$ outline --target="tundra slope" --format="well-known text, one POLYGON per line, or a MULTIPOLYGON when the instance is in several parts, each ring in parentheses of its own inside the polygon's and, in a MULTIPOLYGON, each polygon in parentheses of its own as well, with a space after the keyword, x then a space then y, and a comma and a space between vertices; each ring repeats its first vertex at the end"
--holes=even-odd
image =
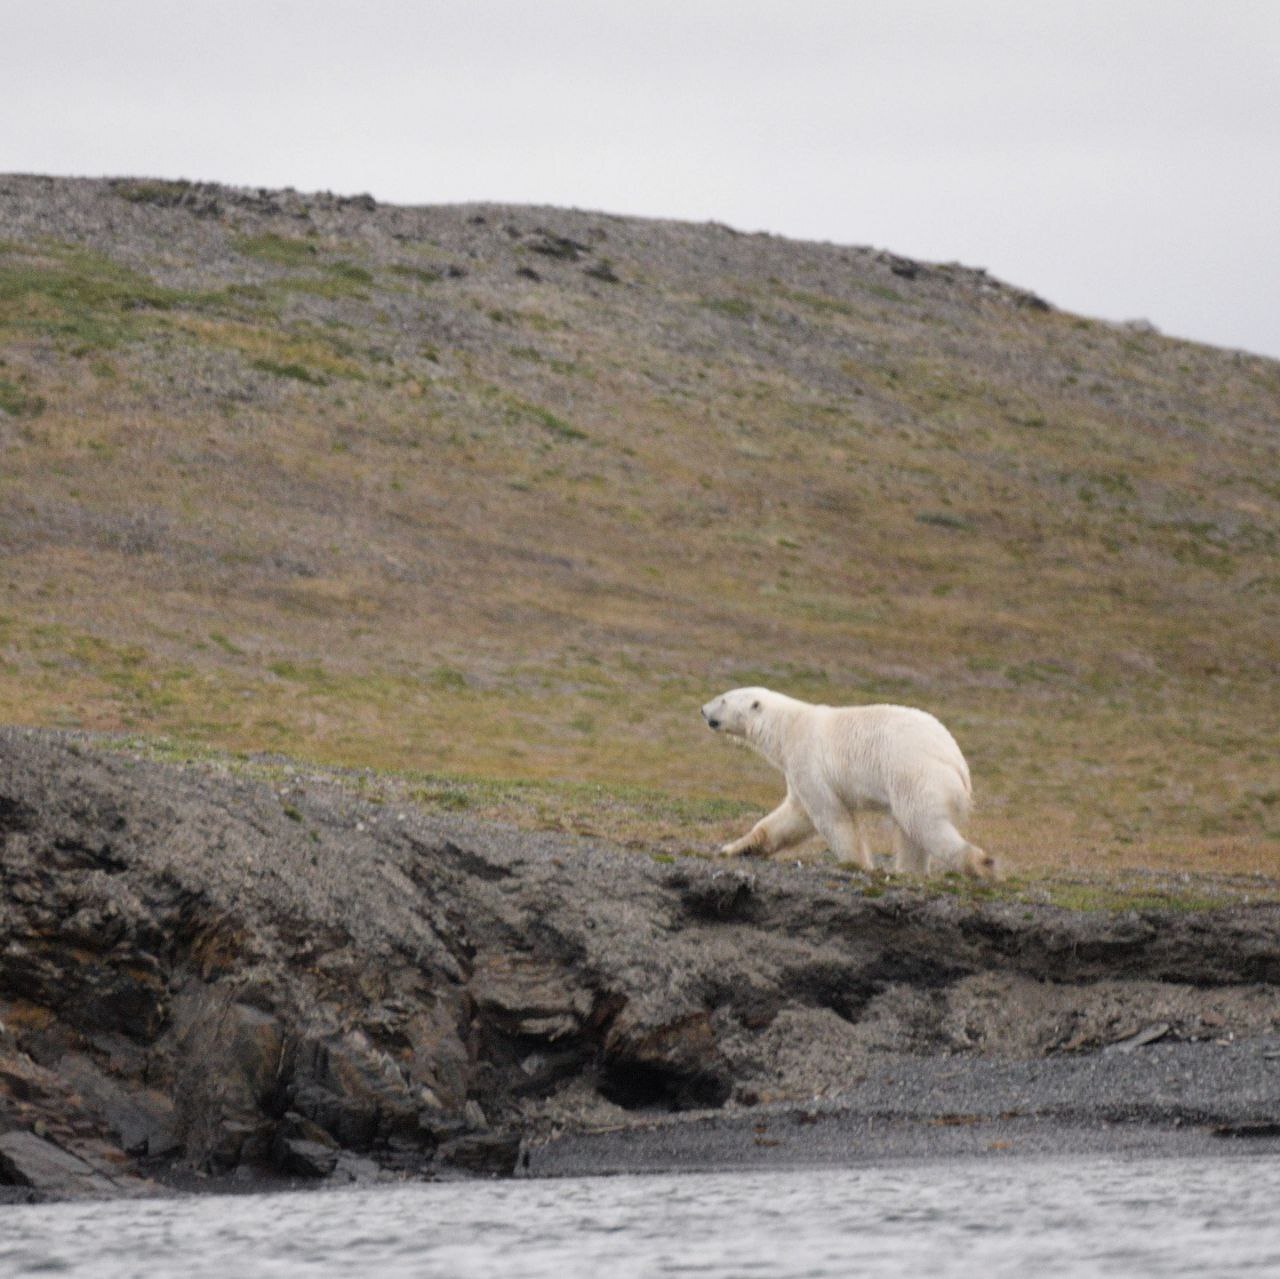
MULTIPOLYGON (((982 786, 974 842, 1029 864, 1275 871, 1280 823, 1280 624, 1280 364, 1051 310, 975 269, 907 261, 886 252, 575 210, 487 205, 408 208, 331 195, 173 183, 8 177, 0 190, 0 722, 160 734, 213 747, 475 778, 638 786, 703 807, 692 837, 686 814, 667 825, 668 849, 729 838, 741 816, 706 797, 770 803, 775 781, 745 753, 709 751, 687 712, 713 688, 762 683, 829 704, 881 701, 930 706, 956 733, 982 786)), ((546 797, 550 812, 623 840, 653 841, 658 812, 576 802, 567 789, 546 797)))
POLYGON ((90 740, 0 729, 0 1022, 0 1176, 17 1194, 122 1193, 186 1171, 368 1176, 466 1169, 510 1172, 524 1151, 532 1170, 565 1171, 574 1154, 545 1141, 551 1134, 651 1127, 666 1114, 722 1115, 761 1115, 824 1098, 861 1116, 892 1116, 919 1135, 982 1098, 1029 1120, 1264 1127, 1279 1119, 1269 1044, 1280 1029, 1280 906, 1269 904, 1196 912, 1080 913, 1008 900, 963 901, 844 872, 763 864, 746 871, 695 858, 657 860, 591 841, 427 815, 408 805, 364 801, 328 779, 279 764, 270 785, 209 766, 178 768, 97 749, 90 740), (1177 1054, 1153 1075, 1129 1064, 1116 1075, 1100 1047, 1158 1022, 1177 1054), (1234 1035, 1248 1051, 1208 1044, 1234 1035))

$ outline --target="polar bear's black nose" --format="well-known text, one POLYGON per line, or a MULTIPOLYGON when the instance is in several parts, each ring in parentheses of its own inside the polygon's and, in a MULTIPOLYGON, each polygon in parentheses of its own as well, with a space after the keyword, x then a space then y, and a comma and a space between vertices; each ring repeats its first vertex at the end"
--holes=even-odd
POLYGON ((716 718, 708 717, 707 721, 711 729, 718 729, 720 725, 720 721, 716 718))

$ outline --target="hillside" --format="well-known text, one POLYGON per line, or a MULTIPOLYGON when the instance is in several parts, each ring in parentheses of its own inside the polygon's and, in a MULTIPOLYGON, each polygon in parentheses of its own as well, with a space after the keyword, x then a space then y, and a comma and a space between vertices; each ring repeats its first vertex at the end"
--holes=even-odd
POLYGON ((372 200, 135 180, 90 181, 0 177, 0 721, 169 737, 172 750, 271 751, 310 761, 408 773, 418 803, 594 832, 652 847, 700 848, 741 829, 779 790, 765 764, 706 735, 696 708, 714 690, 754 681, 827 702, 893 700, 928 706, 950 724, 970 759, 979 795, 978 839, 1020 867, 1160 866, 1275 875, 1280 869, 1280 568, 1280 364, 1064 314, 975 270, 910 262, 885 252, 550 208, 377 206, 372 200))

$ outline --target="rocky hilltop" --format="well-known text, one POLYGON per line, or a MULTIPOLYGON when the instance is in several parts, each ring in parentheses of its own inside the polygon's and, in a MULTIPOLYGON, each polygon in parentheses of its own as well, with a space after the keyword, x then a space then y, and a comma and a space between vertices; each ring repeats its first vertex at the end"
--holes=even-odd
POLYGON ((875 1147, 864 1134, 833 1143, 821 1113, 891 1120, 897 1131, 951 1135, 986 1122, 1113 1124, 1126 1131, 1183 1125, 1273 1139, 1280 1114, 1280 904, 1188 912, 1074 912, 1007 899, 972 900, 835 869, 649 856, 574 837, 524 832, 365 800, 311 772, 283 769, 270 784, 212 766, 175 768, 63 736, 7 728, 0 732, 0 1183, 11 1195, 138 1192, 208 1176, 336 1178, 648 1165, 706 1160, 708 1124, 757 1158, 780 1143, 758 1136, 781 1115, 796 1114, 843 1159, 875 1147), (641 1145, 603 1159, 590 1142, 606 1132, 641 1145))

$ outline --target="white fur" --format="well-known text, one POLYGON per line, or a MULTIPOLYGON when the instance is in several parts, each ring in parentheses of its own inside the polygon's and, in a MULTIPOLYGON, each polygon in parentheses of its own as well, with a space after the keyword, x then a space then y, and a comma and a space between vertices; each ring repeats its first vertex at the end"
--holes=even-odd
POLYGON ((796 843, 817 830, 838 858, 872 869, 871 853, 857 815, 867 810, 887 812, 896 826, 896 869, 917 874, 953 869, 977 876, 994 877, 995 860, 965 840, 958 830, 970 813, 972 792, 968 767, 954 738, 935 717, 921 710, 888 704, 841 708, 810 704, 764 688, 741 688, 726 693, 703 706, 702 715, 711 727, 746 742, 786 775, 787 798, 745 836, 723 847, 722 853, 769 855, 796 843))

